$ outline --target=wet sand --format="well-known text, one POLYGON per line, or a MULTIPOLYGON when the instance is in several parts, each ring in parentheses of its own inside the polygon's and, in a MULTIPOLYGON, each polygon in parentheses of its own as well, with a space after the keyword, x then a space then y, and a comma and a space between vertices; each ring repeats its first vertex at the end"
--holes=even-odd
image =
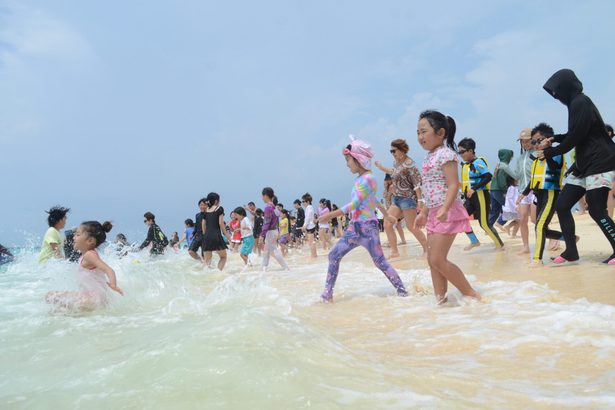
MULTIPOLYGON (((496 280, 511 281, 533 281, 539 284, 545 284, 550 288, 559 292, 562 297, 573 299, 586 298, 588 301, 615 305, 615 267, 600 263, 611 254, 610 246, 597 226, 588 214, 575 216, 576 233, 580 238, 578 245, 579 253, 581 258, 578 265, 556 266, 549 263, 549 257, 559 255, 564 246, 562 241, 560 251, 553 252, 545 250, 543 267, 530 267, 531 254, 520 256, 516 254, 522 249, 521 237, 512 238, 504 233, 499 233, 505 244, 504 251, 496 251, 494 245, 482 230, 476 221, 471 221, 474 231, 481 242, 481 246, 465 252, 462 248, 470 242, 465 235, 458 235, 449 256, 450 260, 456 263, 465 273, 476 277, 478 284, 496 280)), ((422 269, 427 267, 426 261, 420 257, 420 247, 410 233, 405 231, 408 244, 399 246, 401 257, 390 261, 397 269, 422 269)), ((348 256, 370 264, 369 257, 363 253, 356 252, 348 256)), ((532 253, 535 241, 534 227, 530 224, 530 246, 532 253)), ((554 229, 560 229, 556 217, 550 226, 554 229)), ((386 243, 386 235, 381 235, 382 242, 386 243)), ((389 254, 386 247, 385 255, 389 254)))

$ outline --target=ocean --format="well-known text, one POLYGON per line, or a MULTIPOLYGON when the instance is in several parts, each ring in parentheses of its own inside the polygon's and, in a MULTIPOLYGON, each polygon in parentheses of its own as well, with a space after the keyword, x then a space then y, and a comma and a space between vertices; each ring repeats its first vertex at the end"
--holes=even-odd
POLYGON ((447 306, 435 306, 428 269, 398 270, 411 295, 405 298, 397 297, 391 284, 370 262, 365 250, 356 250, 343 261, 332 305, 319 302, 327 267, 326 256, 311 262, 297 253, 288 257, 291 271, 282 271, 272 259, 268 273, 256 268, 243 272, 239 256, 231 253, 225 272, 204 269, 183 251, 152 259, 144 252, 120 258, 107 248, 102 256, 115 271, 126 296, 111 294, 109 307, 92 312, 66 312, 52 309, 43 299, 47 291, 75 289, 75 264, 60 262, 38 265, 36 251, 20 251, 17 262, 0 267, 0 408, 144 408, 319 409, 506 408, 611 408, 615 407, 615 306, 564 298, 557 292, 534 282, 478 281, 474 275, 468 277, 485 299, 483 303, 462 299, 457 291, 451 288, 447 306))

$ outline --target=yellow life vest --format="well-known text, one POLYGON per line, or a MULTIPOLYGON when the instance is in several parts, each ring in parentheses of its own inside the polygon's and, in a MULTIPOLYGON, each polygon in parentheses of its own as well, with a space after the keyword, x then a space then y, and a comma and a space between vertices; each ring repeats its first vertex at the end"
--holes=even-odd
POLYGON ((565 158, 561 155, 556 156, 552 159, 559 164, 554 170, 550 168, 547 159, 535 159, 532 166, 531 183, 530 185, 532 189, 560 190, 562 186, 566 167, 566 163, 565 158))

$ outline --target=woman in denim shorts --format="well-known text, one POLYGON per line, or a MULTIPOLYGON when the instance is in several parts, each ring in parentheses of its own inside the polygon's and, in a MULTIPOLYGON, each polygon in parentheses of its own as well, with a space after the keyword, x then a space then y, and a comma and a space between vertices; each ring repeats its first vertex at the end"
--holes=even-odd
MULTIPOLYGON (((391 142, 391 147, 390 151, 394 159, 394 164, 393 168, 384 167, 378 160, 374 163, 380 170, 391 175, 393 183, 393 190, 392 203, 387 212, 390 215, 397 219, 404 217, 407 227, 423 248, 423 255, 427 254, 427 240, 425 235, 422 230, 414 227, 414 221, 416 217, 417 203, 423 201, 421 193, 421 175, 415 163, 408 155, 409 147, 405 140, 401 139, 396 139, 391 142)), ((392 224, 385 220, 385 230, 391 249, 390 259, 400 256, 397 246, 397 238, 392 224)))

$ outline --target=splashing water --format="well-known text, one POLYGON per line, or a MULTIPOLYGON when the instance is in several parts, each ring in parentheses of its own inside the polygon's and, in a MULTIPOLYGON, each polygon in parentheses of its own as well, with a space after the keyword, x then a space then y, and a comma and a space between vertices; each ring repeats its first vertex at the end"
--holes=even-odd
POLYGON ((544 286, 530 282, 514 283, 499 281, 477 284, 487 303, 468 302, 451 290, 449 306, 435 308, 428 270, 399 271, 412 296, 400 299, 383 275, 373 267, 351 259, 343 261, 332 305, 319 302, 327 266, 325 258, 313 264, 296 255, 290 257, 291 272, 276 271, 275 261, 267 274, 255 268, 242 273, 243 263, 232 253, 225 272, 204 269, 182 252, 152 259, 141 253, 119 259, 108 249, 103 257, 114 269, 126 296, 110 295, 111 304, 105 309, 88 313, 54 314, 44 300, 46 291, 74 289, 74 264, 55 262, 40 267, 33 252, 20 254, 17 262, 0 268, 0 407, 55 408, 144 408, 345 408, 542 407, 615 407, 615 307, 568 300, 544 286))

